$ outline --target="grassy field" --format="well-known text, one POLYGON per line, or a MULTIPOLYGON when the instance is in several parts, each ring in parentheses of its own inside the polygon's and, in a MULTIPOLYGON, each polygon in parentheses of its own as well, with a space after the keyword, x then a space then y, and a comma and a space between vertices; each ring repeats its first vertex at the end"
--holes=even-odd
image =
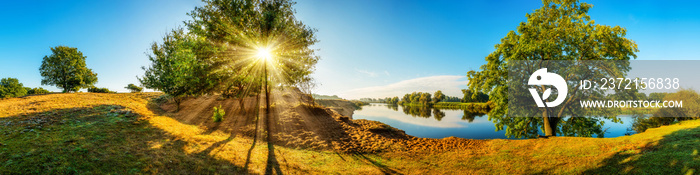
POLYGON ((478 148, 434 151, 407 151, 387 150, 383 152, 370 154, 346 153, 291 148, 269 144, 262 139, 238 136, 234 134, 216 130, 210 130, 174 119, 150 101, 161 94, 155 93, 111 94, 74 93, 70 94, 53 94, 0 100, 0 174, 55 173, 61 174, 88 173, 137 174, 141 173, 188 174, 274 173, 295 174, 400 174, 457 174, 514 173, 519 174, 542 173, 583 173, 590 174, 629 173, 666 174, 698 174, 700 170, 700 120, 688 121, 652 129, 640 134, 615 138, 582 138, 560 137, 545 139, 517 140, 488 140, 478 148))

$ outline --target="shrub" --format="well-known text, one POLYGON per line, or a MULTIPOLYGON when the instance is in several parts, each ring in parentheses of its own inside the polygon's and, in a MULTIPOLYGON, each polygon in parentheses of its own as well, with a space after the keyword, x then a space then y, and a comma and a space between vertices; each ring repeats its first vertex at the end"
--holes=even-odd
POLYGON ((223 108, 222 110, 221 104, 219 107, 215 107, 213 108, 214 110, 213 116, 212 118, 214 122, 221 122, 223 119, 224 114, 225 116, 225 112, 223 108))
POLYGON ((14 78, 4 78, 0 80, 0 98, 4 98, 19 97, 24 96, 27 94, 27 90, 24 88, 22 83, 19 83, 18 79, 14 78))
POLYGON ((135 85, 133 84, 128 84, 127 87, 124 87, 132 92, 132 93, 137 92, 142 92, 143 88, 135 85))
POLYGON ((165 95, 162 95, 153 99, 153 103, 154 102, 157 104, 162 104, 171 100, 173 97, 167 94, 163 94, 165 95))
POLYGON ((51 92, 47 90, 40 87, 38 87, 36 88, 31 89, 27 88, 28 89, 29 89, 27 92, 28 95, 34 95, 43 94, 47 94, 51 92))
POLYGON ((88 92, 97 93, 116 93, 116 92, 108 90, 110 89, 104 88, 90 87, 89 89, 88 87, 88 92))

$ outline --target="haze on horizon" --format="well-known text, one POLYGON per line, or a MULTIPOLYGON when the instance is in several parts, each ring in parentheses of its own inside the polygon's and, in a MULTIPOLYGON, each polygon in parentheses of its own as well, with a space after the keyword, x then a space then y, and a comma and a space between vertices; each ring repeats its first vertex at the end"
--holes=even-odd
MULTIPOLYGON (((313 75, 318 85, 316 94, 335 95, 349 99, 366 97, 377 98, 398 96, 415 91, 431 93, 441 89, 448 96, 461 96, 460 89, 466 88, 466 73, 470 70, 475 70, 485 63, 484 58, 494 50, 493 46, 519 23, 526 20, 525 15, 540 7, 541 1, 377 1, 363 0, 341 1, 305 0, 296 5, 296 17, 308 25, 318 30, 320 60, 313 75)), ((130 83, 138 83, 136 76, 144 75, 141 67, 149 64, 146 54, 153 42, 160 41, 167 31, 182 25, 182 21, 191 19, 185 14, 203 4, 198 1, 167 1, 163 0, 149 1, 87 1, 45 2, 9 1, 0 6, 0 13, 4 18, 0 26, 0 78, 10 77, 17 78, 27 87, 42 87, 52 91, 59 91, 57 87, 40 85, 41 78, 38 69, 43 57, 50 54, 50 47, 61 45, 76 47, 87 56, 87 66, 98 74, 97 87, 106 87, 115 91, 126 92, 125 86, 130 83)), ((594 5, 589 14, 600 25, 618 25, 627 29, 627 36, 639 45, 638 60, 682 60, 697 59, 700 34, 696 31, 700 26, 700 14, 695 12, 699 2, 693 1, 669 3, 661 1, 640 1, 636 2, 582 1, 594 5)))

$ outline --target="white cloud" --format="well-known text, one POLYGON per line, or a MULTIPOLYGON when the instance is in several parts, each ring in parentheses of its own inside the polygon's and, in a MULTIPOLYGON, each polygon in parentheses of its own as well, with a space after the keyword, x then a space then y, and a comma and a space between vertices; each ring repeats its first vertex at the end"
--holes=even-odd
POLYGON ((367 70, 355 69, 356 71, 360 73, 365 74, 370 77, 375 77, 378 75, 374 72, 368 71, 367 70))
POLYGON ((426 92, 433 93, 438 90, 442 90, 445 95, 454 96, 462 97, 461 89, 466 88, 466 83, 467 81, 465 76, 447 75, 442 75, 440 76, 436 76, 424 77, 406 80, 391 84, 382 86, 367 87, 349 90, 341 93, 338 95, 347 99, 357 99, 366 97, 373 98, 380 98, 397 96, 400 97, 407 93, 416 92, 426 92))

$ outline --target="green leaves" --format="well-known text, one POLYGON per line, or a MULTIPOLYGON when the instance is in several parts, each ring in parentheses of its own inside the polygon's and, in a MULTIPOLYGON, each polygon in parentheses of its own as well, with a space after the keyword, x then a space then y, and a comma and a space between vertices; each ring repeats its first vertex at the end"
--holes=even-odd
POLYGON ((51 47, 52 55, 44 57, 40 69, 40 73, 43 78, 41 82, 42 85, 54 85, 63 89, 63 92, 75 92, 83 88, 87 88, 93 86, 97 81, 97 74, 88 69, 85 62, 86 57, 76 48, 64 46, 51 47))
POLYGON ((277 85, 302 85, 311 81, 310 75, 319 58, 310 46, 318 42, 315 37, 315 30, 306 26, 294 17, 293 2, 286 0, 263 1, 259 0, 211 0, 201 7, 197 7, 188 14, 193 19, 185 22, 187 29, 180 29, 174 30, 165 37, 161 44, 155 43, 151 46, 152 54, 148 56, 152 63, 149 68, 143 67, 146 72, 139 80, 145 87, 156 89, 176 97, 176 102, 179 97, 200 95, 212 93, 221 94, 228 98, 240 98, 257 94, 261 90, 263 80, 267 74, 263 75, 264 68, 269 69, 270 84, 277 85), (265 61, 255 58, 256 52, 259 48, 269 48, 273 58, 265 61))
POLYGON ((131 91, 132 93, 136 92, 140 92, 144 89, 141 87, 137 86, 133 84, 128 84, 125 88, 131 91))
MULTIPOLYGON (((489 94, 490 100, 496 105, 489 114, 489 119, 494 122, 499 130, 506 129, 508 136, 519 137, 537 137, 539 129, 547 131, 546 135, 564 134, 563 135, 589 136, 593 133, 600 134, 600 124, 593 124, 600 120, 593 118, 561 119, 573 115, 581 116, 585 115, 573 105, 565 104, 558 107, 556 112, 554 110, 547 112, 548 109, 537 109, 523 113, 532 117, 508 117, 508 79, 508 63, 514 60, 626 60, 636 57, 635 52, 639 51, 635 42, 625 38, 626 30, 618 26, 609 26, 596 24, 587 14, 592 5, 573 0, 544 0, 542 7, 527 15, 527 21, 521 22, 516 31, 511 31, 495 46, 495 50, 485 58, 487 64, 481 66, 481 71, 471 71, 466 75, 469 79, 468 86, 472 92, 484 92, 489 94), (561 113, 558 109, 563 108, 568 109, 561 113)), ((592 76, 609 75, 614 78, 625 74, 629 69, 628 65, 621 64, 617 65, 600 65, 609 68, 604 70, 580 68, 562 69, 561 75, 585 75, 592 76)), ((584 95, 591 96, 602 96, 602 92, 593 92, 585 94, 579 91, 570 94, 573 98, 584 95)))
POLYGON ((14 78, 4 78, 0 80, 0 98, 4 98, 19 97, 26 95, 27 95, 27 91, 25 87, 24 87, 22 83, 19 83, 18 79, 14 78))

